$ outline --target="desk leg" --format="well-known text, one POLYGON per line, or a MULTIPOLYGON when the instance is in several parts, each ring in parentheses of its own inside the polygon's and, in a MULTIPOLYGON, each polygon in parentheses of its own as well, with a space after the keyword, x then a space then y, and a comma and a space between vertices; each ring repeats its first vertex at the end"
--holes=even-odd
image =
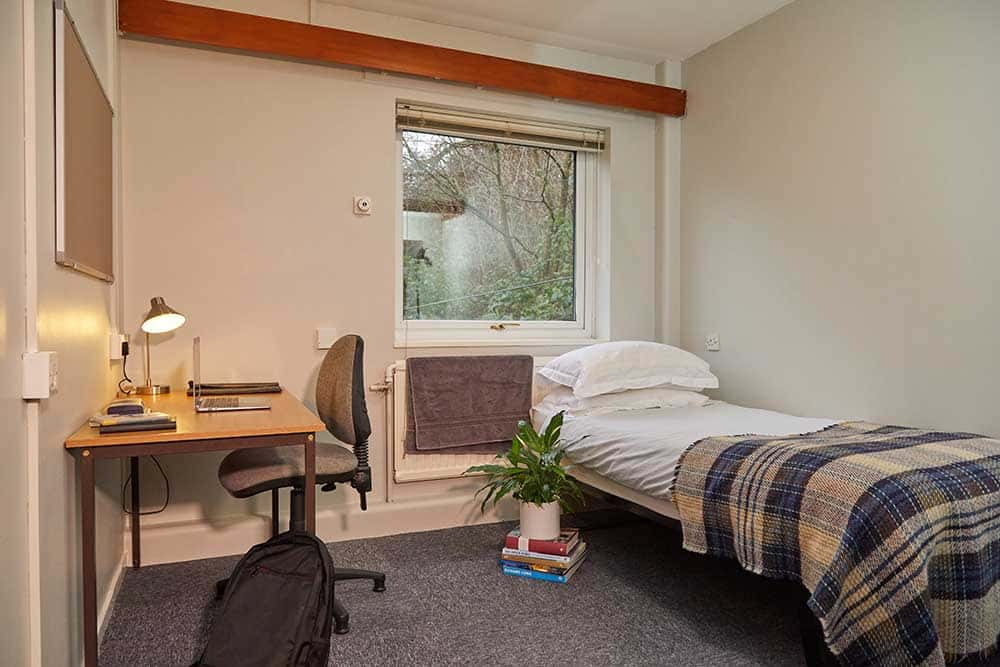
POLYGON ((94 460, 90 450, 84 449, 79 459, 80 473, 82 529, 83 609, 84 658, 86 667, 96 667, 98 654, 97 635, 95 531, 95 491, 94 460))
POLYGON ((271 512, 271 537, 277 536, 280 532, 279 517, 280 506, 279 497, 279 489, 272 489, 271 494, 271 501, 272 505, 271 512))
POLYGON ((306 438, 304 455, 305 463, 305 500, 306 530, 315 535, 316 527, 316 490, 315 486, 316 482, 315 477, 315 435, 309 434, 306 438))
POLYGON ((140 488, 139 457, 130 457, 131 499, 131 514, 130 518, 131 536, 132 566, 137 569, 141 567, 140 548, 140 488))

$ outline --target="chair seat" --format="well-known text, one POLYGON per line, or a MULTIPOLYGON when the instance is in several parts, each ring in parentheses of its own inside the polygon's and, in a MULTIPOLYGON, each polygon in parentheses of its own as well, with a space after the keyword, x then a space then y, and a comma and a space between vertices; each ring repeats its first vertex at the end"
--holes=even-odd
MULTIPOLYGON (((244 449, 235 451, 226 456, 220 465, 218 475, 222 486, 234 497, 243 498, 276 488, 291 487, 302 487, 304 477, 304 454, 302 446, 285 446, 283 447, 244 449)), ((316 484, 351 481, 358 464, 355 455, 349 450, 336 444, 316 443, 316 484)))

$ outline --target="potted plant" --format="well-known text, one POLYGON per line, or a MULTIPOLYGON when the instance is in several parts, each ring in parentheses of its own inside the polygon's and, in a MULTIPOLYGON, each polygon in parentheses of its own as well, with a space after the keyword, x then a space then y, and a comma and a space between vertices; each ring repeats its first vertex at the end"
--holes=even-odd
POLYGON ((542 433, 536 432, 529 422, 520 421, 510 449, 496 456, 504 463, 472 466, 465 473, 478 472, 486 474, 487 482, 476 494, 485 493, 481 505, 482 512, 510 494, 520 502, 521 537, 548 540, 557 538, 560 532, 560 508, 569 509, 573 501, 582 501, 583 496, 577 482, 570 477, 561 463, 565 452, 560 437, 563 416, 562 411, 552 418, 542 433))

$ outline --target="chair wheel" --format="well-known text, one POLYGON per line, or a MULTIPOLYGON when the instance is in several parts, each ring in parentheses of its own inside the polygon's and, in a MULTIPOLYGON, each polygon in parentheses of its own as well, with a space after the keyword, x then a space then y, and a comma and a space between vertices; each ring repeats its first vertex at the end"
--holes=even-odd
POLYGON ((229 579, 225 579, 218 581, 215 585, 215 595, 217 600, 221 600, 223 597, 228 584, 229 579))
POLYGON ((346 618, 342 621, 335 619, 334 628, 334 633, 340 635, 347 634, 349 631, 349 622, 346 618))
POLYGON ((373 591, 376 592, 383 592, 386 590, 385 585, 385 580, 384 576, 374 580, 374 584, 373 591))

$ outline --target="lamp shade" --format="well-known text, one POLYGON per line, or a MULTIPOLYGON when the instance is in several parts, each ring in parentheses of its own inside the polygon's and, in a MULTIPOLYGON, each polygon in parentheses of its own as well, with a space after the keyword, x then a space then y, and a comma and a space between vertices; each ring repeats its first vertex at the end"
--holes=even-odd
POLYGON ((168 306, 162 297, 155 297, 151 299, 151 305, 150 309, 145 316, 141 325, 141 329, 147 333, 165 333, 176 329, 183 325, 186 320, 185 316, 168 306))

